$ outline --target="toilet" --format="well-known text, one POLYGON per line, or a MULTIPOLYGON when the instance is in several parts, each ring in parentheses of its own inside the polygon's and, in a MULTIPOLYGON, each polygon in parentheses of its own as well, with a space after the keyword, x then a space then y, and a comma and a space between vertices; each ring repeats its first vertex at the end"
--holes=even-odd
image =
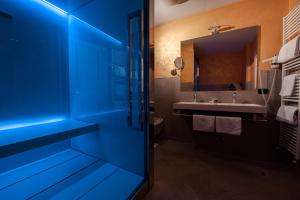
POLYGON ((154 138, 157 138, 161 136, 163 132, 164 123, 164 119, 163 118, 158 116, 154 116, 154 112, 150 112, 150 124, 153 128, 154 136, 154 138))

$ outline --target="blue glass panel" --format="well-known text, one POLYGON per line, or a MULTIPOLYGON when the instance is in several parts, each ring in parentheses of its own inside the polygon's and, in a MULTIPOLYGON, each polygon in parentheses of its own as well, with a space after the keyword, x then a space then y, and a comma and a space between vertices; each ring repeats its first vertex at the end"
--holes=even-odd
POLYGON ((127 54, 125 46, 121 42, 98 29, 73 16, 69 16, 69 43, 70 47, 69 51, 70 61, 70 80, 71 108, 72 116, 79 117, 82 115, 89 115, 109 110, 124 108, 128 106, 128 87, 122 87, 128 85, 127 66, 127 54))
MULTIPOLYGON (((144 175, 145 154, 144 135, 142 129, 134 130, 128 125, 129 99, 129 26, 128 28, 130 12, 139 9, 137 4, 132 4, 127 1, 114 0, 110 1, 96 0, 73 13, 69 18, 69 38, 70 90, 71 116, 82 120, 99 124, 99 131, 86 135, 80 137, 72 140, 72 146, 81 151, 103 159, 118 166, 139 174, 144 175)), ((134 118, 139 120, 141 108, 141 95, 142 81, 140 73, 141 68, 140 29, 140 21, 137 19, 134 24, 135 56, 134 65, 135 81, 135 110, 137 114, 134 118)))
POLYGON ((7 121, 18 120, 26 118, 34 118, 63 115, 67 114, 68 110, 68 99, 67 68, 68 64, 67 49, 67 17, 61 12, 50 8, 42 4, 37 0, 30 1, 10 0, 0 0, 0 10, 11 17, 0 17, 0 25, 1 29, 0 34, 0 90, 1 94, 0 103, 0 121, 7 121))

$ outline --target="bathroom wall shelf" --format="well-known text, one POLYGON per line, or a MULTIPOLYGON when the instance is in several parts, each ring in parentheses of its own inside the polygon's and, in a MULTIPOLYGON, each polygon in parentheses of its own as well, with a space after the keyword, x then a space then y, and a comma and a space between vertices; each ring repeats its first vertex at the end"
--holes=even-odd
POLYGON ((0 158, 6 156, 10 154, 16 153, 33 148, 39 146, 55 142, 69 138, 74 137, 97 130, 98 126, 97 124, 89 123, 71 119, 67 119, 62 121, 44 124, 12 129, 4 130, 0 131, 0 158))
POLYGON ((84 154, 73 149, 69 149, 45 158, 0 174, 0 199, 86 199, 95 199, 96 196, 99 199, 125 199, 130 196, 136 187, 143 182, 143 177, 122 169, 110 164, 97 159, 91 156, 84 154))

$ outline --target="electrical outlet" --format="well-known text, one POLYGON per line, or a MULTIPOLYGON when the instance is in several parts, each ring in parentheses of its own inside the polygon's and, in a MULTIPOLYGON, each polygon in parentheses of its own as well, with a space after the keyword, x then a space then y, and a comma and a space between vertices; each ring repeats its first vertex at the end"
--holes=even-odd
POLYGON ((265 88, 261 89, 258 89, 258 94, 268 94, 269 93, 269 89, 265 88))

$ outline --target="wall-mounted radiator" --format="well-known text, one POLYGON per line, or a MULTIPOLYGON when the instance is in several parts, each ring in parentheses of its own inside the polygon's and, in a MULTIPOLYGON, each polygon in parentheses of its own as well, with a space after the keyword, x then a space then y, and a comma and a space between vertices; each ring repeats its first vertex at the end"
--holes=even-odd
MULTIPOLYGON (((291 153, 292 153, 295 159, 298 160, 300 159, 300 123, 296 126, 288 124, 281 122, 280 129, 280 145, 291 153)), ((294 90, 291 96, 287 97, 281 97, 281 105, 288 105, 298 107, 298 110, 300 110, 300 57, 297 57, 283 64, 282 69, 282 78, 288 75, 297 74, 294 90)), ((288 15, 283 18, 283 44, 287 43, 289 39, 300 31, 300 5, 296 6, 288 15)), ((300 115, 298 113, 298 122, 300 122, 300 115)))

